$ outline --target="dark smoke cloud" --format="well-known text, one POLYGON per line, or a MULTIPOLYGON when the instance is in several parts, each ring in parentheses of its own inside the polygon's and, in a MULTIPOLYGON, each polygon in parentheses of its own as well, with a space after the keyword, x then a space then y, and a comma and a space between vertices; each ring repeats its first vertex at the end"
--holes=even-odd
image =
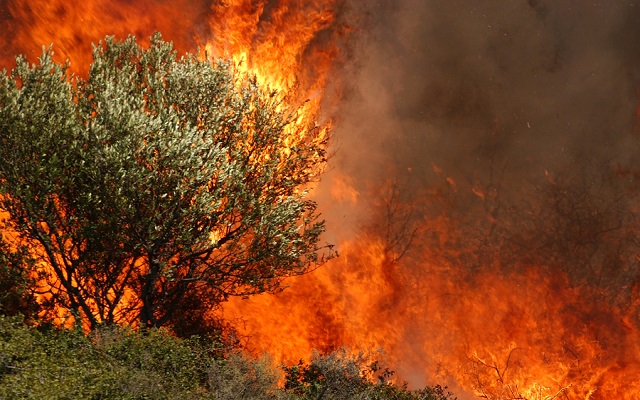
POLYGON ((404 0, 366 2, 364 14, 361 1, 356 10, 367 16, 357 32, 353 51, 355 63, 344 74, 348 92, 339 112, 337 135, 340 149, 336 162, 357 180, 359 185, 388 178, 393 165, 396 174, 403 174, 410 167, 414 181, 426 181, 433 175, 432 162, 455 179, 488 181, 493 168, 500 168, 515 183, 524 178, 543 174, 545 170, 579 169, 589 165, 608 165, 632 162, 638 149, 635 113, 640 87, 640 3, 632 1, 599 1, 595 2, 538 0, 444 1, 404 0))

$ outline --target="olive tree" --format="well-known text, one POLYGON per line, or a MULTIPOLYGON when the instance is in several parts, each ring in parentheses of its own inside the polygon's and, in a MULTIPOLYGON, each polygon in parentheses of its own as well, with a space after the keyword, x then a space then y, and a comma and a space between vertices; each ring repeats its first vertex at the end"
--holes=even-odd
POLYGON ((91 329, 103 323, 133 323, 147 328, 171 324, 183 298, 198 299, 213 306, 233 295, 249 295, 279 289, 283 278, 307 272, 333 255, 331 246, 319 243, 324 226, 308 193, 326 162, 326 140, 323 128, 308 124, 286 100, 286 94, 261 88, 254 79, 240 73, 227 62, 213 62, 190 54, 179 58, 172 46, 156 34, 145 49, 132 37, 120 42, 108 37, 93 48, 93 60, 86 78, 71 75, 65 65, 54 62, 51 48, 45 49, 37 64, 30 64, 22 57, 16 57, 17 67, 0 75, 0 215, 5 215, 2 229, 9 246, 27 246, 35 263, 41 295, 79 318, 91 329))

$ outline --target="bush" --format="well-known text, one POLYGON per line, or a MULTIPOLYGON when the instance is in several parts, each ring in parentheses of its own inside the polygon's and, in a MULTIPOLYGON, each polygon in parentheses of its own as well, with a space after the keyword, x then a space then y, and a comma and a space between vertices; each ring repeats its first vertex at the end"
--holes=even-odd
POLYGON ((394 384, 391 379, 395 373, 387 368, 381 368, 378 362, 371 362, 370 358, 362 354, 350 355, 345 349, 326 355, 314 353, 309 364, 301 361, 296 365, 289 367, 284 367, 285 375, 284 391, 295 399, 332 400, 347 400, 351 399, 374 400, 392 399, 397 400, 455 400, 446 390, 439 386, 413 391, 408 389, 406 383, 399 385, 394 384))
POLYGON ((116 326, 98 328, 88 336, 80 330, 61 330, 53 328, 36 328, 24 324, 21 316, 8 317, 0 316, 0 399, 82 399, 103 400, 116 399, 141 400, 145 399, 276 400, 312 399, 317 400, 385 400, 454 400, 440 387, 411 391, 404 385, 395 385, 390 382, 393 372, 382 368, 361 355, 352 356, 343 350, 326 355, 314 354, 310 362, 284 368, 284 386, 280 385, 281 374, 268 359, 254 360, 237 351, 229 350, 210 340, 204 341, 196 336, 184 340, 174 337, 164 330, 151 329, 143 333, 116 326))
POLYGON ((103 327, 86 337, 82 331, 49 329, 41 331, 23 324, 19 318, 0 317, 0 398, 7 399, 197 399, 218 398, 211 393, 208 382, 212 369, 219 370, 218 362, 212 355, 216 349, 204 344, 196 337, 180 340, 161 330, 150 330, 145 334, 119 327, 103 327))
POLYGON ((281 393, 277 386, 280 375, 272 366, 272 362, 266 358, 255 361, 240 353, 235 352, 225 359, 212 364, 209 370, 207 383, 211 393, 209 398, 219 400, 238 400, 245 399, 250 400, 277 399, 281 398, 281 393))

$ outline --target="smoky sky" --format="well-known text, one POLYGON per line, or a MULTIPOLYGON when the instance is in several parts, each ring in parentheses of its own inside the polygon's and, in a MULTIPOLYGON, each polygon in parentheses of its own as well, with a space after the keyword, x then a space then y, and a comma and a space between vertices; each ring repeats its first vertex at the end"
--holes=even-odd
POLYGON ((433 174, 433 164, 455 179, 486 182, 498 167, 513 183, 543 174, 545 170, 579 169, 595 165, 633 164, 638 148, 635 113, 640 89, 640 4, 633 1, 596 1, 497 0, 485 1, 455 0, 442 1, 402 0, 398 1, 373 1, 352 6, 361 17, 351 44, 351 60, 342 71, 345 93, 337 112, 336 142, 339 149, 335 162, 356 180, 356 186, 411 171, 414 180, 425 181, 433 174))

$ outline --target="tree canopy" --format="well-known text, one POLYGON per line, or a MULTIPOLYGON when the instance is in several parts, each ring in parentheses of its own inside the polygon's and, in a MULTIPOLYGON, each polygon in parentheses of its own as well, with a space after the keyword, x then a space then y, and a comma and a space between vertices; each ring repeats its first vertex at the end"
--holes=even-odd
POLYGON ((285 94, 260 87, 254 79, 240 73, 229 62, 214 62, 191 55, 179 57, 171 45, 156 34, 145 49, 132 37, 120 42, 108 37, 93 48, 93 61, 86 78, 69 75, 66 65, 54 62, 51 48, 45 50, 35 65, 18 56, 16 69, 0 74, 0 213, 4 258, 16 265, 18 256, 28 249, 22 265, 38 283, 39 296, 80 319, 91 329, 105 323, 127 323, 153 328, 173 323, 183 301, 196 299, 201 306, 212 307, 233 295, 249 295, 278 289, 284 277, 305 273, 333 254, 329 246, 319 243, 324 226, 307 194, 326 162, 326 138, 323 128, 301 122, 297 109, 285 101, 285 94))

